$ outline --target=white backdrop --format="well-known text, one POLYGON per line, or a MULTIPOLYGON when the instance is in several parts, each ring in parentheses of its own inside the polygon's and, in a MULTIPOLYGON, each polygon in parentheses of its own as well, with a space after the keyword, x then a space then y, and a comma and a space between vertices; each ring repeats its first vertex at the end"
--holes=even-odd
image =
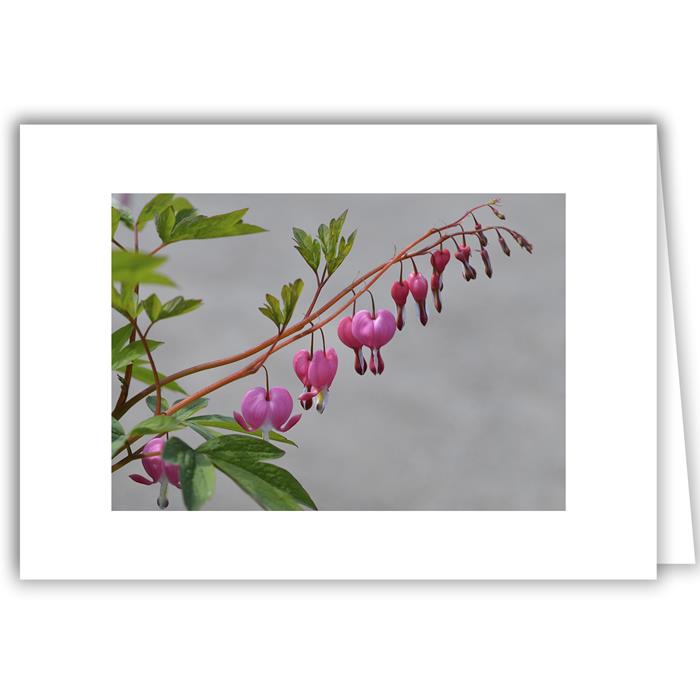
MULTIPOLYGON (((2 44, 5 145, 10 158, 2 174, 7 231, 15 231, 17 122, 21 119, 211 119, 360 118, 501 121, 659 120, 692 491, 697 502, 696 445, 700 367, 689 360, 700 355, 700 321, 694 304, 700 293, 696 264, 700 256, 695 197, 700 140, 694 70, 699 57, 689 3, 588 2, 580 11, 559 2, 493 2, 476 7, 446 2, 420 3, 286 3, 237 6, 202 1, 196 5, 124 1, 117 7, 81 2, 16 4, 6 23, 10 30, 2 44)), ((698 687, 697 654, 700 611, 697 568, 662 569, 660 582, 636 584, 367 584, 361 585, 21 584, 17 582, 17 481, 10 473, 6 489, 7 535, 1 595, 6 686, 15 698, 70 692, 74 698, 146 696, 167 687, 170 697, 267 697, 284 692, 287 697, 408 697, 695 698, 698 687)), ((5 445, 16 439, 14 334, 7 334, 3 380, 5 445)), ((4 298, 8 317, 15 318, 16 248, 6 236, 4 298)))

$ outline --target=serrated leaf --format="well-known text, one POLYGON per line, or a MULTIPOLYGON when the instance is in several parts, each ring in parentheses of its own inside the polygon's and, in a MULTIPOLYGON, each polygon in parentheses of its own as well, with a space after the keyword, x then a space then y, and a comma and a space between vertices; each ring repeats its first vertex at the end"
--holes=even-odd
POLYGON ((133 285, 121 285, 121 291, 118 291, 115 286, 112 286, 112 307, 121 313, 131 318, 135 318, 138 310, 138 302, 133 285))
POLYGON ((180 438, 175 437, 168 440, 163 451, 163 460, 180 465, 180 483, 185 505, 188 510, 199 510, 214 494, 216 479, 214 468, 210 461, 202 455, 197 453, 180 438))
POLYGON ((139 215, 137 221, 137 226, 139 230, 142 230, 144 225, 154 218, 171 203, 174 195, 172 194, 159 194, 154 197, 144 206, 139 215))
MULTIPOLYGON (((195 416, 185 421, 194 429, 195 424, 199 427, 211 427, 223 429, 258 437, 262 438, 262 431, 260 430, 250 432, 245 430, 231 417, 218 414, 195 416)), ((298 447, 296 443, 283 435, 270 430, 269 435, 270 440, 271 440, 298 447)))
POLYGON ((130 251, 112 250, 112 282, 120 282, 127 285, 148 284, 157 284, 174 286, 174 282, 167 277, 154 271, 165 262, 166 258, 130 251))
POLYGON ((157 321, 161 312, 162 307, 162 303, 156 294, 152 294, 142 302, 145 311, 149 319, 153 322, 157 321))
POLYGON ((356 234, 356 230, 352 232, 347 241, 342 236, 340 239, 337 251, 336 256, 329 265, 329 274, 331 274, 337 270, 350 252, 353 246, 356 234))
POLYGON ((152 416, 137 424, 130 432, 130 437, 138 437, 149 434, 159 434, 182 429, 187 426, 178 419, 173 416, 161 415, 152 416))
POLYGON ((185 217, 177 221, 173 229, 167 237, 167 242, 172 242, 184 240, 199 240, 243 235, 264 232, 264 228, 243 222, 242 218, 249 209, 247 208, 223 214, 209 217, 202 215, 193 215, 185 217))
POLYGON ((250 463, 238 463, 230 462, 217 458, 213 458, 214 465, 238 484, 240 488, 265 510, 302 510, 303 506, 316 510, 316 506, 310 496, 296 479, 287 471, 279 467, 264 462, 250 463))
POLYGON ((133 325, 129 323, 118 329, 112 333, 111 339, 112 353, 116 352, 122 349, 129 339, 133 329, 133 325))
MULTIPOLYGON (((112 370, 118 371, 133 363, 133 361, 141 357, 147 353, 143 342, 139 339, 129 344, 125 347, 113 353, 112 358, 112 370)), ((153 350, 163 344, 161 341, 147 340, 148 350, 153 350)))
POLYGON ((162 241, 167 241, 169 236, 175 225, 175 221, 176 213, 172 206, 167 206, 155 217, 156 223, 156 229, 158 234, 162 241))
MULTIPOLYGON (((140 361, 135 361, 135 362, 132 368, 132 378, 149 386, 154 384, 154 376, 150 365, 145 365, 140 361)), ((174 381, 160 386, 165 389, 182 394, 187 394, 186 390, 177 383, 174 381)), ((164 379, 165 375, 159 372, 158 375, 159 381, 164 379)))
POLYGON ((112 417, 112 457, 114 457, 123 447, 126 443, 127 439, 124 430, 119 421, 112 417))
MULTIPOLYGON (((157 396, 150 396, 146 398, 146 403, 149 409, 156 415, 157 396)), ((169 408, 169 404, 166 398, 161 396, 161 411, 165 411, 169 408)))
POLYGON ((269 293, 265 295, 266 303, 263 307, 259 307, 259 311, 275 323, 279 331, 284 323, 284 315, 281 308, 279 300, 273 295, 269 293))

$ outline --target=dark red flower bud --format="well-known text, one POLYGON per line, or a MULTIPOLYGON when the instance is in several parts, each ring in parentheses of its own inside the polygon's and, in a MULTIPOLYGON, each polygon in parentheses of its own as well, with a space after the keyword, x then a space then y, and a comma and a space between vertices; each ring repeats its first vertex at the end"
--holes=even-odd
POLYGON ((471 249, 469 245, 465 244, 458 246, 458 250, 454 254, 455 258, 461 262, 463 266, 463 276, 465 280, 469 281, 476 278, 476 271, 469 263, 471 253, 471 249))
POLYGON ((481 248, 480 252, 484 266, 485 272, 487 277, 491 278, 493 273, 489 255, 486 248, 481 248))
POLYGON ((407 280, 398 280, 393 283, 391 289, 391 295, 396 305, 396 319, 397 329, 401 330, 405 324, 404 309, 410 290, 407 280))
POLYGON ((500 232, 497 232, 499 243, 503 251, 506 256, 510 256, 511 252, 509 247, 500 232))

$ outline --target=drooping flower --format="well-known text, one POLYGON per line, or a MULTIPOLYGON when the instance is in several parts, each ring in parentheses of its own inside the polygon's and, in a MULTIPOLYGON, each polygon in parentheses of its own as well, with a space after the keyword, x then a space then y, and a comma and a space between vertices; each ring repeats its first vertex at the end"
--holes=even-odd
POLYGON ((273 429, 279 432, 286 432, 300 420, 301 414, 290 417, 293 407, 293 400, 288 390, 282 387, 256 387, 247 391, 241 403, 241 413, 234 411, 234 417, 240 426, 249 432, 262 430, 263 438, 268 439, 269 431, 273 429))
POLYGON ((428 314, 426 304, 426 300, 428 292, 428 280, 419 272, 415 270, 409 274, 407 282, 411 293, 417 305, 420 321, 425 326, 428 321, 428 314))
POLYGON ((469 281, 475 279, 477 275, 476 271, 470 263, 471 247, 465 243, 461 245, 458 245, 458 249, 454 254, 455 258, 461 262, 463 266, 463 270, 462 273, 465 280, 469 281))
MULTIPOLYGON (((311 353, 307 350, 300 350, 293 356, 293 367, 297 376, 304 386, 307 393, 311 391, 311 385, 308 378, 308 368, 311 361, 311 353)), ((304 410, 309 410, 313 404, 313 398, 309 398, 305 400, 301 400, 301 405, 304 410)))
POLYGON ((377 311, 361 310, 353 316, 351 328, 355 338, 370 349, 370 358, 369 369, 374 374, 381 374, 384 370, 384 362, 381 356, 380 349, 392 339, 397 329, 397 324, 393 314, 384 308, 377 311))
POLYGON ((490 258, 486 247, 482 245, 480 252, 481 257, 484 265, 485 273, 489 279, 491 278, 493 273, 490 258))
POLYGON ((433 268, 433 272, 431 280, 431 290, 433 294, 435 308, 440 313, 442 309, 442 303, 440 293, 443 288, 443 272, 451 257, 449 251, 445 249, 441 249, 434 251, 431 255, 431 263, 433 268))
POLYGON ((294 362, 295 371, 299 377, 303 373, 304 378, 303 382, 308 390, 300 395, 299 399, 302 403, 315 398, 317 411, 322 414, 328 401, 329 390, 337 371, 338 361, 336 351, 331 348, 327 350, 316 350, 312 355, 306 351, 306 355, 302 356, 300 352, 295 355, 294 362))
POLYGON ((402 330, 405 322, 404 311, 405 305, 410 291, 408 283, 406 280, 401 279, 393 282, 391 289, 391 295, 396 305, 396 325, 398 330, 402 330))
POLYGON ((362 351, 363 345, 354 335, 352 331, 352 324, 353 316, 346 316, 340 322, 337 331, 339 338, 345 345, 353 350, 355 355, 355 370, 358 374, 362 375, 366 372, 367 364, 362 351))
POLYGON ((157 502, 159 508, 164 509, 168 507, 167 490, 168 482, 180 489, 179 472, 179 465, 167 462, 161 457, 167 440, 162 437, 155 437, 146 443, 143 450, 142 464, 150 479, 140 474, 129 474, 130 478, 137 483, 147 485, 160 484, 160 492, 157 502))

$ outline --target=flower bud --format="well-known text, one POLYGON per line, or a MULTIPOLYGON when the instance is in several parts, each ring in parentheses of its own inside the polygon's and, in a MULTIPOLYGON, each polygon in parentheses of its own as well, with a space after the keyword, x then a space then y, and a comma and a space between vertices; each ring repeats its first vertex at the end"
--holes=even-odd
POLYGON ((500 232, 497 232, 499 243, 503 251, 506 256, 510 256, 511 252, 509 247, 507 243, 503 237, 500 232))
POLYGON ((396 321, 397 329, 400 330, 404 327, 404 309, 408 295, 410 291, 408 284, 406 280, 397 280, 392 284, 391 291, 391 295, 396 305, 396 321))
POLYGON ((419 272, 411 272, 408 278, 408 285, 411 293, 417 305, 420 320, 421 324, 425 326, 428 321, 428 315, 425 301, 428 293, 428 280, 419 272))
POLYGON ((484 266, 485 272, 488 278, 492 278, 492 268, 488 252, 486 248, 482 248, 480 252, 484 266))

